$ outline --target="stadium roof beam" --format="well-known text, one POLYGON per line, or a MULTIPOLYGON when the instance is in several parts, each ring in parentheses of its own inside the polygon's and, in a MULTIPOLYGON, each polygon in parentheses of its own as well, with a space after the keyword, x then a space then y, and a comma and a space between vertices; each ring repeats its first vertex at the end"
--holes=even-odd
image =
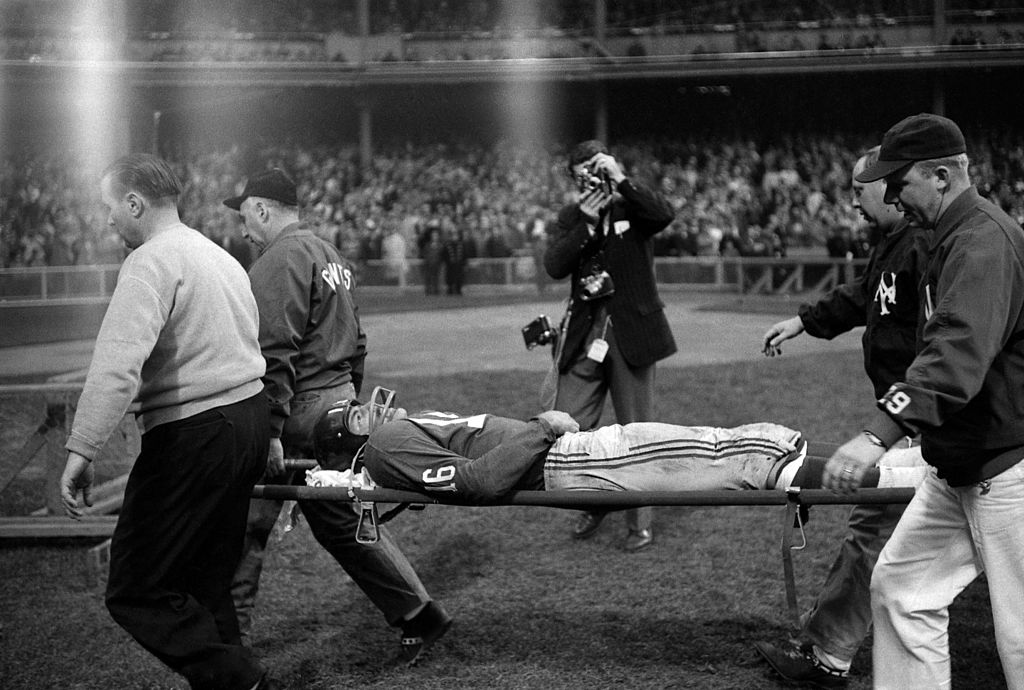
POLYGON ((129 86, 217 86, 342 87, 474 83, 547 82, 606 82, 666 78, 711 78, 756 76, 925 71, 939 72, 1024 67, 1024 44, 1005 47, 976 48, 928 47, 823 52, 815 51, 772 52, 606 59, 579 58, 420 62, 400 63, 386 62, 357 65, 331 63, 182 63, 124 62, 0 61, 0 82, 17 84, 70 83, 84 71, 126 79, 129 86))

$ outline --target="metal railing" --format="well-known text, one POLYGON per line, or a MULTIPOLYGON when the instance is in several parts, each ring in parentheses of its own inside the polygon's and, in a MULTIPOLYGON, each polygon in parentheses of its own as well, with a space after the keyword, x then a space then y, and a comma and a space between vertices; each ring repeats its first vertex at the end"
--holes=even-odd
MULTIPOLYGON (((694 257, 659 257, 654 260, 658 284, 689 289, 744 293, 792 294, 814 291, 824 291, 842 282, 853 281, 866 261, 810 257, 783 258, 698 256, 694 257)), ((100 302, 108 300, 115 286, 119 265, 46 267, 0 269, 0 306, 48 303, 100 302)), ((500 287, 526 287, 551 282, 532 256, 519 257, 470 259, 466 267, 464 284, 500 287)), ((409 259, 403 279, 385 261, 373 260, 360 264, 357 271, 358 285, 379 287, 422 286, 425 278, 422 260, 409 259)))
POLYGON ((82 266, 10 268, 0 270, 0 303, 22 303, 36 301, 95 301, 108 299, 115 286, 120 265, 92 265, 82 266))

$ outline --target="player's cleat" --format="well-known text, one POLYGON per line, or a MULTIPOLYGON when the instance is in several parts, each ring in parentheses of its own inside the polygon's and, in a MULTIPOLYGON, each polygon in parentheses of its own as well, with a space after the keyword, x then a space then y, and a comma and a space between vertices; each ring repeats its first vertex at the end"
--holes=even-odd
POLYGON ((639 530, 629 530, 624 547, 626 551, 633 552, 638 551, 652 544, 654 540, 652 531, 649 529, 643 529, 639 530))
POLYGON ((810 643, 800 645, 792 644, 785 647, 780 647, 767 642, 754 642, 754 646, 779 676, 790 683, 796 683, 811 687, 829 689, 846 687, 848 678, 848 671, 831 668, 820 661, 816 656, 810 643))
POLYGON ((426 607, 410 620, 403 624, 401 644, 401 656, 408 666, 414 666, 424 659, 433 644, 443 636, 451 626, 453 620, 441 606, 432 601, 426 605, 426 607))
POLYGON ((592 512, 588 511, 580 514, 573 527, 573 537, 577 539, 587 539, 594 535, 594 534, 600 526, 606 514, 602 512, 592 512))

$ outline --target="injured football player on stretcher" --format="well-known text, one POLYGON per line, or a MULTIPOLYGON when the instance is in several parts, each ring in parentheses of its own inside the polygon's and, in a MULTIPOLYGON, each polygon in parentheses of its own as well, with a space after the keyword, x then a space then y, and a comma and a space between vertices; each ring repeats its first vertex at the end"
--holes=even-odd
MULTIPOLYGON (((544 490, 702 491, 732 489, 785 490, 791 487, 820 488, 825 459, 807 458, 807 443, 798 431, 773 423, 761 422, 726 428, 646 422, 607 426, 584 432, 564 411, 546 411, 526 421, 493 415, 427 411, 411 414, 394 404, 394 392, 378 387, 367 404, 353 399, 336 401, 317 423, 315 443, 319 469, 308 472, 310 485, 329 485, 333 482, 321 472, 354 469, 361 464, 367 484, 484 504, 496 502, 514 490, 544 490)), ((928 470, 917 447, 890 450, 869 474, 862 487, 915 487, 928 470)))

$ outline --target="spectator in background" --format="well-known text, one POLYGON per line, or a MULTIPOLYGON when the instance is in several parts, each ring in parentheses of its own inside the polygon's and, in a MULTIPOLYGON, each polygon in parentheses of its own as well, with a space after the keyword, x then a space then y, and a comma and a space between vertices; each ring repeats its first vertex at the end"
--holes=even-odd
POLYGON ((399 288, 404 289, 407 284, 408 264, 406 239, 396 227, 392 227, 385 235, 382 242, 382 257, 385 263, 388 277, 396 281, 399 288))
POLYGON ((548 239, 545 225, 541 224, 534 226, 531 237, 530 252, 534 269, 534 277, 537 293, 542 296, 545 292, 548 284, 549 278, 544 266, 544 257, 548 247, 548 239))
MULTIPOLYGON (((559 375, 555 409, 569 413, 585 431, 595 428, 599 422, 606 396, 610 395, 618 424, 653 420, 654 411, 655 362, 677 351, 658 293, 653 268, 653 236, 668 227, 675 215, 665 197, 628 177, 601 141, 589 140, 576 145, 569 154, 568 170, 577 187, 579 200, 561 209, 544 260, 547 273, 554 279, 570 278, 570 300, 556 355, 559 375)), ((625 547, 632 552, 653 543, 650 507, 626 510, 628 532, 625 547)), ((607 513, 594 511, 581 513, 572 530, 576 538, 588 538, 595 533, 607 513)))
POLYGON ((440 228, 428 226, 425 232, 426 241, 421 245, 421 256, 425 291, 426 295, 440 295, 440 276, 445 253, 445 248, 441 238, 440 228))
POLYGON ((461 296, 465 277, 464 274, 471 252, 469 247, 470 243, 465 239, 462 228, 450 227, 443 248, 443 260, 447 293, 451 296, 461 296))
POLYGON ((506 258, 511 257, 513 253, 507 242, 503 229, 492 225, 487 231, 485 238, 482 256, 489 258, 506 258))

